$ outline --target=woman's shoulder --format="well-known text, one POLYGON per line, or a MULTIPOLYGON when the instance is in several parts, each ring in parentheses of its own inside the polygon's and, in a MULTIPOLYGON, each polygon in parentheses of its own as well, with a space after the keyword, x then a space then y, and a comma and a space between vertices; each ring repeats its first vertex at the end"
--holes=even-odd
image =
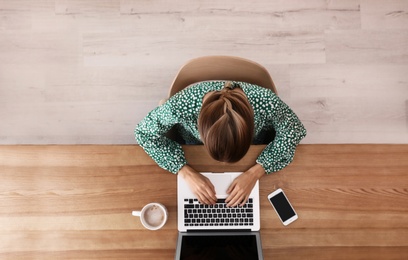
POLYGON ((202 81, 204 82, 200 82, 192 84, 188 86, 174 95, 176 97, 193 96, 203 96, 207 93, 211 91, 221 90, 222 89, 224 85, 224 81, 202 81))
POLYGON ((280 101, 277 95, 270 89, 266 88, 256 85, 248 83, 240 83, 242 88, 246 95, 253 108, 263 108, 261 109, 273 108, 273 104, 280 101))
POLYGON ((222 90, 224 82, 222 81, 203 81, 205 82, 200 82, 190 85, 177 93, 171 97, 169 99, 166 103, 172 107, 177 109, 181 113, 188 113, 186 114, 197 113, 201 108, 202 104, 202 100, 205 94, 209 92, 217 90, 222 90))
POLYGON ((223 82, 221 81, 206 81, 202 82, 198 82, 188 86, 175 94, 171 97, 168 100, 174 104, 177 103, 191 103, 195 101, 196 101, 201 104, 203 96, 210 91, 221 90, 223 86, 223 82))
POLYGON ((238 85, 239 83, 241 87, 244 91, 248 97, 254 96, 255 97, 263 97, 261 96, 275 97, 276 95, 271 89, 259 86, 260 85, 250 84, 252 83, 239 82, 238 85))

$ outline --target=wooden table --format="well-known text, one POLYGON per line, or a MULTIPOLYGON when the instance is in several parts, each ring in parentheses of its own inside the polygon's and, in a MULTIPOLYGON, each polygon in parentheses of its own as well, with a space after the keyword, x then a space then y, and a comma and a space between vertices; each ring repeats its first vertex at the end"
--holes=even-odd
MULTIPOLYGON (((119 146, 52 146, 0 146, 0 259, 19 259, 23 258, 50 259, 174 259, 177 232, 176 215, 176 176, 161 169, 137 145, 119 146), (131 216, 131 211, 153 201, 162 202, 169 210, 169 220, 163 229, 158 231, 146 231, 137 218, 131 216)), ((261 205, 261 235, 265 259, 408 259, 408 145, 299 145, 293 164, 279 172, 262 178, 260 183, 261 205), (282 225, 266 198, 267 194, 279 187, 283 188, 299 215, 299 219, 287 227, 282 225)), ((243 171, 250 167, 264 146, 253 146, 243 160, 235 164, 217 163, 210 159, 201 146, 185 146, 185 152, 189 163, 199 171, 243 171)))

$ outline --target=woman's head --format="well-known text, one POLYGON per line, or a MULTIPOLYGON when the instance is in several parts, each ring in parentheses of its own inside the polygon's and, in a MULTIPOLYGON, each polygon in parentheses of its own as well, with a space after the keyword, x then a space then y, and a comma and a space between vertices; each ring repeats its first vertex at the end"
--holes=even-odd
POLYGON ((226 82, 224 88, 220 91, 210 92, 205 96, 198 121, 199 132, 205 147, 211 156, 216 160, 224 162, 235 162, 241 159, 246 153, 251 145, 254 129, 254 118, 252 108, 245 94, 239 86, 230 82, 226 82))

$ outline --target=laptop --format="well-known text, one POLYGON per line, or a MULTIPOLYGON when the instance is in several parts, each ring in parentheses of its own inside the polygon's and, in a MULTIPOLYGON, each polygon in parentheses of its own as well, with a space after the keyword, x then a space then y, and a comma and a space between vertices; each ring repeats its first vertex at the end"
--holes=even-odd
POLYGON ((177 176, 178 210, 178 229, 179 231, 175 259, 256 259, 263 259, 259 228, 260 230, 260 212, 259 189, 259 181, 257 181, 250 195, 248 202, 242 207, 236 207, 230 208, 226 207, 225 199, 229 196, 226 192, 233 180, 241 174, 240 172, 213 173, 200 173, 209 178, 215 188, 218 201, 216 205, 204 205, 198 202, 188 185, 180 175, 177 176))

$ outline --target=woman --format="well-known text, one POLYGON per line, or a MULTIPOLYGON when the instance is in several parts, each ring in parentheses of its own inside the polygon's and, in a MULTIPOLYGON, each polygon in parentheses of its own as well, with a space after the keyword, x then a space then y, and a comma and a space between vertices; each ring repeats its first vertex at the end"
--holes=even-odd
POLYGON ((269 143, 256 160, 256 164, 236 178, 227 191, 229 195, 226 200, 228 206, 244 205, 248 198, 257 180, 267 174, 281 170, 289 164, 293 159, 296 147, 300 141, 306 134, 306 130, 292 110, 269 89, 243 82, 236 83, 219 81, 197 83, 178 92, 163 104, 152 111, 139 123, 135 130, 136 139, 139 144, 156 162, 159 166, 173 173, 182 175, 200 202, 206 204, 215 204, 217 200, 214 187, 209 179, 200 174, 187 164, 182 148, 180 144, 166 137, 166 133, 174 126, 186 144, 203 144, 211 156, 218 161, 227 162, 235 162, 241 159, 246 153, 251 144, 269 143))

